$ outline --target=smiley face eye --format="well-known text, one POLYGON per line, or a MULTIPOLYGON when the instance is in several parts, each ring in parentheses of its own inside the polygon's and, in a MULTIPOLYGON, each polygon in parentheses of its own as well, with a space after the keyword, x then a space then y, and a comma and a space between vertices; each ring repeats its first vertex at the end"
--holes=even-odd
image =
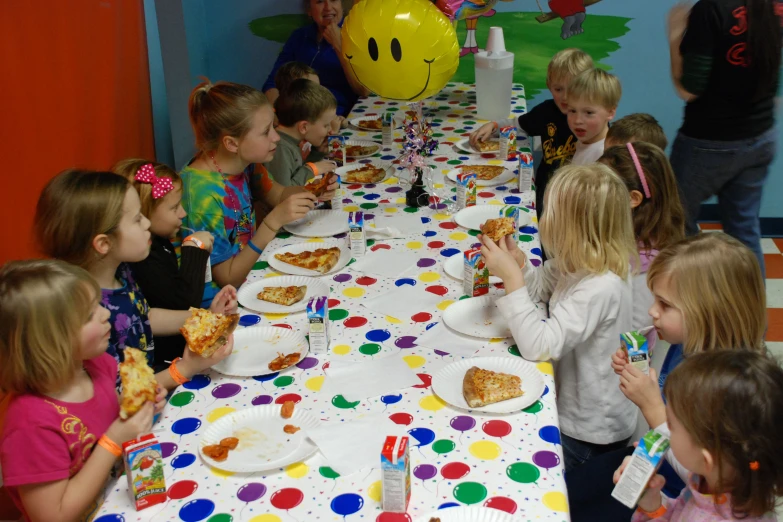
POLYGON ((393 38, 391 42, 391 50, 392 56, 396 62, 400 62, 402 55, 402 51, 400 42, 397 38, 393 38))
POLYGON ((370 56, 373 61, 377 61, 379 56, 379 52, 377 43, 374 38, 370 38, 368 44, 368 51, 370 56))

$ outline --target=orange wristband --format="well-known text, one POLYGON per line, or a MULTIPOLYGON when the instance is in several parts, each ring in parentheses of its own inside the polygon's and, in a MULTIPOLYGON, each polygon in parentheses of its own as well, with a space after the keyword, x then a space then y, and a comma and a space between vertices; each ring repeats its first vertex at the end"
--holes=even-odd
POLYGON ((98 445, 102 447, 116 457, 122 457, 122 449, 113 441, 104 434, 100 438, 98 441, 98 445))
POLYGON ((318 176, 319 171, 315 164, 311 162, 309 162, 305 165, 312 169, 314 176, 318 176))
POLYGON ((180 373, 176 367, 176 362, 182 359, 179 357, 174 359, 169 367, 169 373, 173 380, 179 385, 181 385, 189 381, 189 379, 187 379, 180 373))
POLYGON ((493 121, 492 124, 493 122, 493 130, 497 130, 499 129, 499 125, 498 123, 493 121))
POLYGON ((659 508, 652 512, 648 512, 638 507, 637 510, 642 514, 647 516, 652 519, 656 519, 662 517, 667 511, 666 507, 662 504, 659 508))

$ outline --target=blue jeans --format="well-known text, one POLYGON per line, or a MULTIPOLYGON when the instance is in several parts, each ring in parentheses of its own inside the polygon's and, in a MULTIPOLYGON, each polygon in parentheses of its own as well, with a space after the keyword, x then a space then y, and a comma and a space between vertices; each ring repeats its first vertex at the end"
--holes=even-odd
POLYGON ((561 441, 563 449, 564 464, 566 475, 573 470, 594 457, 626 447, 630 439, 604 445, 596 444, 578 440, 561 433, 561 441))
POLYGON ((724 231, 750 248, 757 257, 764 277, 764 261, 760 241, 761 237, 759 214, 763 187, 776 152, 777 129, 773 128, 756 137, 738 141, 711 141, 694 139, 679 133, 674 141, 670 159, 679 187, 686 218, 686 231, 690 236, 699 232, 697 221, 701 203, 712 196, 717 195, 720 214, 724 231))

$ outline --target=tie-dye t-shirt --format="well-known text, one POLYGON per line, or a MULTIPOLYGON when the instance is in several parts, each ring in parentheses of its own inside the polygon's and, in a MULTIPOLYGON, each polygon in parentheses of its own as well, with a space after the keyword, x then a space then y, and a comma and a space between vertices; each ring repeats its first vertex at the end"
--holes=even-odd
MULTIPOLYGON (((225 176, 218 172, 195 169, 187 165, 180 173, 183 185, 183 193, 182 204, 187 214, 183 221, 183 230, 208 231, 214 236, 213 250, 210 257, 211 265, 215 266, 230 259, 239 253, 255 234, 256 226, 253 202, 273 186, 264 167, 251 165, 241 175, 225 176)), ((202 305, 207 308, 220 288, 214 281, 205 285, 202 305)))

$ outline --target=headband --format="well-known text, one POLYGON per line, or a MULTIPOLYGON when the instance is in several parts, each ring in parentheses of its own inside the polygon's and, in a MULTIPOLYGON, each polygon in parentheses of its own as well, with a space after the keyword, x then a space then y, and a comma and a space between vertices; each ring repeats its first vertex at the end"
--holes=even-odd
POLYGON ((644 173, 633 145, 629 142, 627 146, 632 159, 635 166, 636 171, 640 179, 643 189, 644 195, 647 199, 651 199, 651 195, 644 173))

